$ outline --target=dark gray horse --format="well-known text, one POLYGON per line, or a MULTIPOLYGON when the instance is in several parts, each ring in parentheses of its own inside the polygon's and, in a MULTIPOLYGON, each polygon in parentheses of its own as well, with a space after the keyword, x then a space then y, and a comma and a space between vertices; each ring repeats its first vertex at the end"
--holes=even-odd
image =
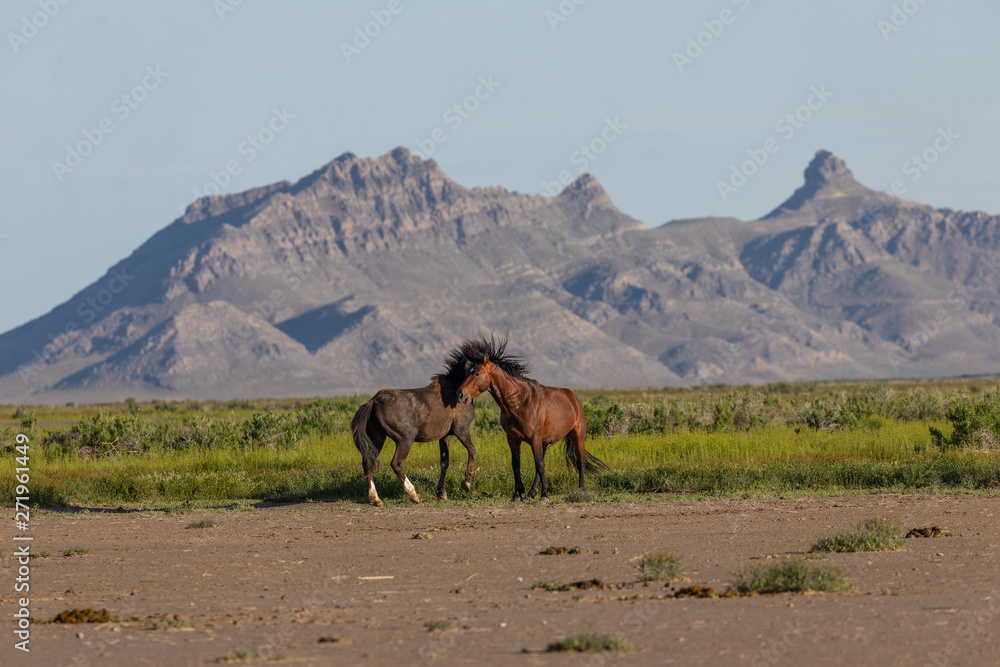
POLYGON ((369 488, 369 501, 376 506, 383 505, 376 491, 373 476, 378 466, 378 457, 388 435, 397 445, 390 465, 400 480, 407 494, 414 503, 420 503, 420 497, 404 471, 403 464, 414 442, 439 441, 441 458, 440 463, 441 472, 437 487, 437 497, 446 501, 445 478, 449 463, 449 439, 454 434, 468 451, 468 460, 462 489, 470 492, 476 450, 471 440, 470 427, 474 417, 473 403, 459 403, 456 399, 456 390, 466 376, 466 360, 460 351, 453 351, 445 363, 447 371, 433 377, 431 383, 425 387, 416 389, 382 389, 357 410, 351 425, 354 443, 362 455, 362 465, 369 488))

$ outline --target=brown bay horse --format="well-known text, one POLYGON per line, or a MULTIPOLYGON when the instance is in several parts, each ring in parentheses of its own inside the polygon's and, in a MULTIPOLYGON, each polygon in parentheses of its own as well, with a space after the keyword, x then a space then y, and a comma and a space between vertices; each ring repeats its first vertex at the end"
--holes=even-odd
POLYGON ((467 362, 467 376, 456 394, 460 403, 469 404, 479 394, 488 391, 501 410, 500 424, 506 433, 511 452, 515 486, 512 501, 520 501, 524 490, 520 467, 520 450, 522 441, 532 446, 536 474, 527 498, 532 499, 541 484, 541 499, 548 500, 548 482, 545 473, 544 453, 549 445, 565 439, 565 456, 570 469, 579 472, 579 489, 585 489, 585 473, 608 467, 585 449, 586 421, 581 401, 573 390, 547 386, 527 377, 529 366, 522 358, 507 353, 508 338, 495 339, 492 335, 490 339, 465 340, 460 349, 467 362))
POLYGON ((369 489, 369 501, 376 506, 384 505, 375 488, 374 473, 378 466, 378 458, 387 436, 397 444, 390 464, 412 502, 419 503, 421 498, 404 472, 403 464, 413 443, 439 440, 440 452, 440 476, 437 487, 437 497, 446 501, 445 480, 449 462, 449 438, 455 435, 467 449, 468 459, 462 489, 470 492, 476 451, 469 432, 474 416, 473 404, 458 402, 456 398, 457 389, 466 375, 466 359, 457 349, 446 361, 446 373, 434 376, 430 384, 419 389, 382 389, 358 409, 352 421, 351 428, 354 442, 362 457, 362 465, 369 489))

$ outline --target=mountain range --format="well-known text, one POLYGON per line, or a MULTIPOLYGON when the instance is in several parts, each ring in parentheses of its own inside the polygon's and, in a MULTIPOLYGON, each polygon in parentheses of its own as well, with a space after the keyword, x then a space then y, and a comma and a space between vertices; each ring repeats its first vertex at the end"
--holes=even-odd
POLYGON ((286 181, 234 194, 203 197, 99 279, 46 314, 0 336, 0 402, 112 401, 126 396, 216 398, 367 393, 379 387, 424 385, 452 346, 469 336, 509 330, 513 348, 531 360, 539 381, 580 388, 652 387, 704 383, 758 383, 796 379, 946 376, 1000 372, 1000 325, 998 304, 1000 216, 933 208, 871 190, 856 181, 842 159, 820 150, 805 169, 803 185, 759 221, 712 217, 671 221, 652 229, 618 211, 596 177, 584 173, 555 197, 522 194, 499 187, 465 188, 451 180, 436 163, 399 148, 375 159, 346 153, 294 183, 286 181))

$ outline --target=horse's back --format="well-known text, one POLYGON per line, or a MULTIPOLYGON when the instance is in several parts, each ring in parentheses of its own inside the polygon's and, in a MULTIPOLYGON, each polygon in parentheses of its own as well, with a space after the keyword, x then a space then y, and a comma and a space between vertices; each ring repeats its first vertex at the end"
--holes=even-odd
POLYGON ((468 413, 470 423, 472 406, 452 402, 452 406, 447 405, 442 395, 442 387, 438 381, 434 379, 428 386, 412 389, 382 389, 372 398, 376 403, 380 420, 386 431, 421 442, 437 440, 449 435, 457 412, 464 416, 468 413))

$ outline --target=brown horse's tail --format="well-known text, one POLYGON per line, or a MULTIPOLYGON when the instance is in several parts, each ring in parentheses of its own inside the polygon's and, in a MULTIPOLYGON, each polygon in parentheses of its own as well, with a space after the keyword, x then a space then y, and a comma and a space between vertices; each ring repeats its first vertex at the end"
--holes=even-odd
POLYGON ((378 454, 367 432, 367 427, 375 398, 360 406, 356 412, 351 423, 351 428, 354 444, 361 454, 365 464, 366 469, 374 471, 378 469, 378 454))
POLYGON ((565 454, 567 463, 570 469, 576 472, 581 471, 581 466, 584 473, 593 473, 602 470, 610 470, 609 466, 591 453, 585 450, 583 461, 580 461, 576 445, 567 438, 565 441, 565 454))

